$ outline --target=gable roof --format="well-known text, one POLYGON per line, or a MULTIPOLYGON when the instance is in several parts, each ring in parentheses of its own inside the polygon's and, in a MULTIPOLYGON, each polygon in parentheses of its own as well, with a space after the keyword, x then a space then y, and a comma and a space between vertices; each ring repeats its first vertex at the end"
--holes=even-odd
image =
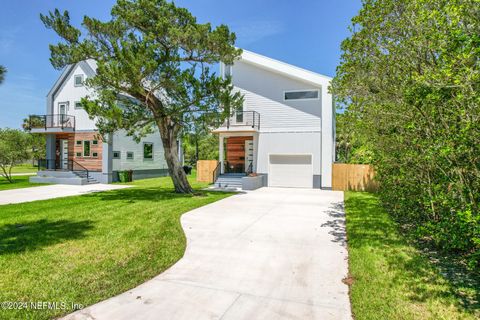
POLYGON ((327 76, 323 75, 304 69, 288 64, 284 62, 267 57, 244 49, 240 61, 254 65, 258 67, 272 71, 293 78, 304 81, 309 82, 316 85, 324 85, 332 80, 332 78, 327 76))

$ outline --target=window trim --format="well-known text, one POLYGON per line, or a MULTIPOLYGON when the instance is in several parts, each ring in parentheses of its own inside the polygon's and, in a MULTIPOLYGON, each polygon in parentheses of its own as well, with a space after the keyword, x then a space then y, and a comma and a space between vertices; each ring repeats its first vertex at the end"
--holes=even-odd
POLYGON ((82 110, 85 108, 81 107, 83 106, 77 107, 77 104, 79 104, 82 102, 80 101, 75 101, 74 104, 74 109, 77 110, 82 110))
POLYGON ((76 152, 76 156, 75 157, 77 158, 81 158, 82 156, 82 152, 76 152))
POLYGON ((92 152, 92 156, 90 157, 97 158, 98 158, 98 152, 92 152))
POLYGON ((94 139, 96 140, 92 140, 92 145, 98 145, 98 140, 94 139))
MULTIPOLYGON (((127 151, 126 154, 126 160, 134 160, 134 152, 132 151, 127 151), (129 157, 129 154, 131 154, 131 157, 129 157)), ((153 149, 152 150, 153 152, 153 149)))
POLYGON ((83 87, 84 85, 84 75, 82 74, 77 74, 75 75, 74 76, 74 87, 83 87), (81 84, 77 84, 76 79, 80 77, 81 79, 81 84))
POLYGON ((146 161, 153 161, 154 159, 154 143, 152 142, 143 142, 143 147, 142 151, 143 155, 143 160, 146 161), (145 145, 147 145, 148 144, 152 146, 152 153, 151 158, 145 158, 145 145))
POLYGON ((283 101, 305 101, 320 100, 321 94, 320 89, 298 89, 294 90, 284 90, 283 93, 283 101), (317 98, 311 98, 293 99, 286 99, 286 95, 287 93, 300 92, 305 92, 308 91, 316 91, 318 94, 317 98))
POLYGON ((82 153, 84 158, 88 158, 91 157, 92 152, 91 145, 91 141, 89 140, 83 140, 82 149, 82 153), (89 154, 87 155, 85 155, 85 143, 88 142, 89 144, 89 154))
POLYGON ((83 141, 81 140, 76 140, 75 145, 78 145, 76 146, 81 145, 83 146, 83 141))
POLYGON ((121 159, 121 151, 112 151, 112 159, 121 159), (118 153, 118 157, 115 157, 115 153, 118 153))

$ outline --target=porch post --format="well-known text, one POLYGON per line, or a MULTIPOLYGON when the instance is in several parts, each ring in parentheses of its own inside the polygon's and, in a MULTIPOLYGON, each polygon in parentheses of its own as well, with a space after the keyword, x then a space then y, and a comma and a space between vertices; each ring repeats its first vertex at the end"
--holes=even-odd
POLYGON ((257 173, 257 168, 258 150, 258 133, 254 133, 253 136, 253 164, 252 169, 254 173, 257 173))
POLYGON ((46 160, 50 160, 45 162, 47 167, 46 169, 55 169, 56 151, 56 135, 54 134, 47 134, 46 137, 46 160))
POLYGON ((113 145, 112 147, 113 141, 113 135, 111 134, 107 134, 106 137, 106 141, 103 141, 102 146, 102 179, 101 183, 112 183, 113 179, 113 145))
POLYGON ((224 159, 224 138, 222 134, 219 134, 219 155, 220 169, 220 173, 223 174, 224 174, 224 163, 223 165, 224 159))

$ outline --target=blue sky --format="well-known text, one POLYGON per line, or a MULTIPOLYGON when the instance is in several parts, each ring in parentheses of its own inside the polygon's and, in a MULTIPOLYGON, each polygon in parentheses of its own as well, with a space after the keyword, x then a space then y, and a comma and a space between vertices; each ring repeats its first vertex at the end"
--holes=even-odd
MULTIPOLYGON (((333 76, 340 57, 340 42, 349 35, 348 28, 351 19, 361 7, 361 0, 244 0, 240 2, 231 0, 177 0, 175 4, 187 8, 197 17, 199 22, 210 22, 214 25, 227 24, 237 35, 237 46, 326 75, 333 76)), ((69 11, 74 25, 78 25, 84 15, 92 16, 105 20, 109 18, 110 9, 115 0, 83 0, 79 1, 65 0, 18 0, 3 2, 0 14, 0 65, 6 66, 8 70, 5 82, 0 87, 0 127, 19 128, 23 119, 29 114, 45 114, 46 95, 61 72, 52 67, 49 61, 48 43, 56 43, 58 39, 53 31, 45 29, 39 18, 39 13, 45 13, 56 8, 69 11)))

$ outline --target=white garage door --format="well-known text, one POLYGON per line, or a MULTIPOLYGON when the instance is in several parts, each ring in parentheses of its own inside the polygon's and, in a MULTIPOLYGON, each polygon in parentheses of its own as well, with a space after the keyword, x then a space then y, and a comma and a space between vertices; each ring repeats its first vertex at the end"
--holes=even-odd
POLYGON ((313 179, 312 156, 307 154, 302 154, 300 155, 270 155, 269 160, 268 185, 272 187, 288 187, 309 188, 313 188, 313 179))

